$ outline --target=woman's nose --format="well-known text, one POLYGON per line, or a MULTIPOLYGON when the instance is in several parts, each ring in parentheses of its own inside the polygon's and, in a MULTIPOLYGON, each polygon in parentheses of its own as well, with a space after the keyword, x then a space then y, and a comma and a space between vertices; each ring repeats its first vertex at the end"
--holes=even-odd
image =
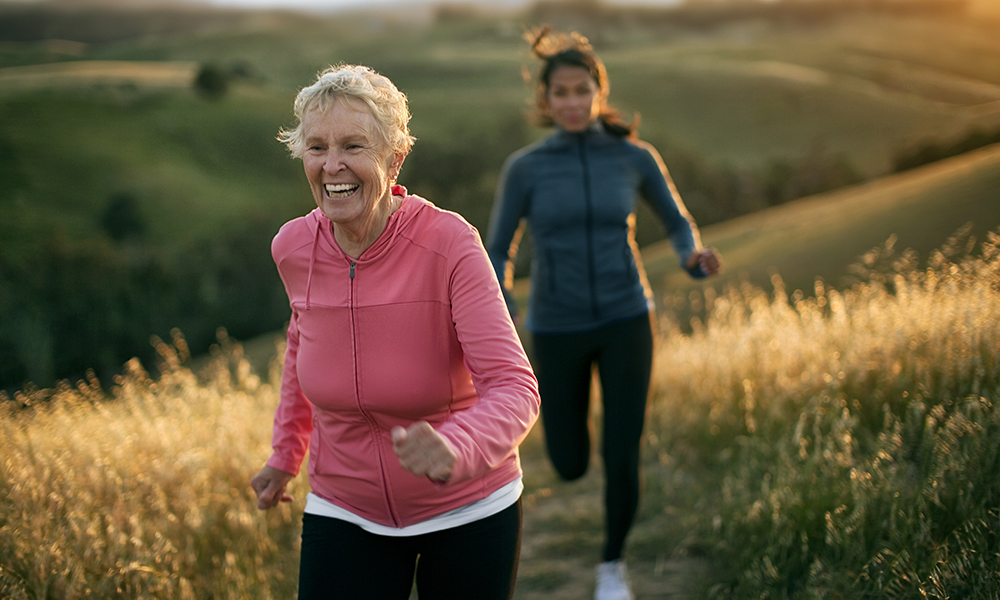
POLYGON ((326 157, 323 167, 325 172, 331 173, 335 173, 339 172, 345 168, 344 162, 341 155, 336 152, 329 152, 326 157))

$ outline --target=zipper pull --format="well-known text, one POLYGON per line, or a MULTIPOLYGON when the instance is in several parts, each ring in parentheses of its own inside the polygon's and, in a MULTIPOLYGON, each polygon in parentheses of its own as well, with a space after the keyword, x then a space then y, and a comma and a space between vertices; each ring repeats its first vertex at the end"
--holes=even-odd
POLYGON ((351 261, 350 266, 350 272, 349 276, 352 281, 355 277, 355 269, 356 263, 353 261, 351 261))

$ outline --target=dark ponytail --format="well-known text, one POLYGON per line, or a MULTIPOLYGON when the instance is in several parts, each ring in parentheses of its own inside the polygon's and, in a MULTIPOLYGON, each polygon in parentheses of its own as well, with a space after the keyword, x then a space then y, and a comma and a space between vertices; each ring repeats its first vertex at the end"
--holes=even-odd
POLYGON ((568 34, 554 31, 549 25, 526 32, 523 37, 529 44, 533 55, 543 63, 537 76, 531 121, 541 127, 552 127, 554 123, 546 108, 547 104, 546 98, 552 73, 560 66, 580 67, 586 69, 594 80, 604 97, 598 117, 607 132, 619 137, 636 138, 639 121, 638 115, 630 122, 625 121, 618 110, 609 105, 607 101, 610 84, 604 64, 593 50, 587 38, 575 31, 568 34))

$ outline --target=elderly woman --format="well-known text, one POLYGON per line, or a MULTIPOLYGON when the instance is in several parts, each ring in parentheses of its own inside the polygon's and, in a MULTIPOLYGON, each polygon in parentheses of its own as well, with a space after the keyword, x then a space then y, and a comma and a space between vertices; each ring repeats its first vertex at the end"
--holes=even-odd
POLYGON ((363 66, 341 66, 323 71, 316 82, 300 91, 293 106, 298 125, 278 137, 302 163, 318 209, 281 227, 271 249, 291 305, 283 380, 274 422, 273 454, 251 483, 262 510, 291 499, 285 491, 308 450, 309 492, 303 519, 299 598, 408 598, 415 578, 420 598, 511 598, 520 547, 522 482, 517 448, 539 414, 537 384, 508 313, 497 281, 476 230, 458 215, 438 208, 394 183, 414 140, 409 134, 406 98, 388 79, 363 66))

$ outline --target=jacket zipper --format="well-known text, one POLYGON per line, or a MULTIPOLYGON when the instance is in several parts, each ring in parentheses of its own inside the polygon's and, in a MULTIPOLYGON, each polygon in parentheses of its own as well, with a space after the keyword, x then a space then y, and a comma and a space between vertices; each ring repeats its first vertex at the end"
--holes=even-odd
POLYGON ((583 175, 583 183, 586 214, 586 233, 589 288, 593 318, 598 319, 600 314, 596 290, 596 269, 594 251, 594 234, 593 229, 594 225, 593 204, 592 192, 589 179, 589 166, 586 155, 586 133, 581 133, 579 137, 579 152, 583 175))
POLYGON ((359 411, 365 416, 372 431, 372 435, 375 439, 375 446, 379 462, 383 489, 385 494, 386 507, 393 522, 398 526, 401 523, 388 495, 389 483, 385 476, 386 467, 381 444, 379 443, 377 427, 374 420, 364 407, 361 400, 360 377, 358 370, 358 357, 357 334, 355 316, 355 287, 356 261, 351 260, 349 274, 350 282, 350 299, 351 329, 354 361, 356 393, 359 411))

